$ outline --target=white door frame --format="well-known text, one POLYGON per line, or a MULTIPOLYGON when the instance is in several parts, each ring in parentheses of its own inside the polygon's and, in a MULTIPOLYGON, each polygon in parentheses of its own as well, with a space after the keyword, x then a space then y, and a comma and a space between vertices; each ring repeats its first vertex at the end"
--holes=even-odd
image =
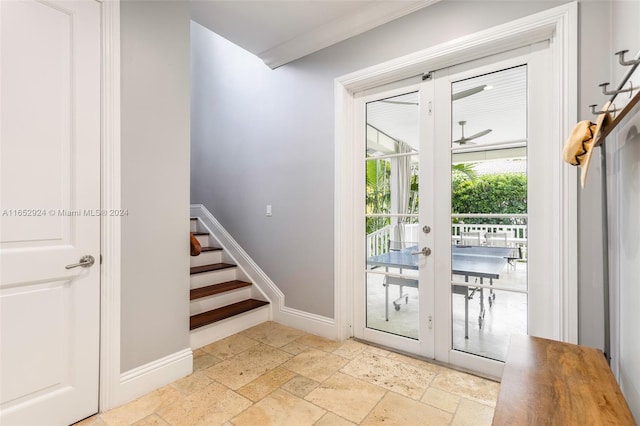
POLYGON ((339 340, 353 335, 352 329, 354 310, 352 285, 356 269, 361 265, 355 260, 357 234, 362 229, 357 226, 362 215, 361 200, 357 198, 357 186, 360 181, 353 165, 361 159, 352 142, 355 136, 354 93, 428 72, 546 40, 550 42, 554 85, 550 88, 554 105, 554 122, 550 123, 554 137, 558 142, 558 151, 550 155, 552 171, 560 185, 553 199, 560 210, 557 225, 558 238, 553 249, 559 256, 553 268, 554 274, 553 288, 554 326, 554 339, 577 343, 577 193, 576 170, 562 163, 560 153, 562 143, 577 119, 577 87, 578 17, 577 2, 571 2, 545 11, 365 69, 336 79, 335 84, 335 234, 335 312, 339 340))
MULTIPOLYGON (((121 162, 120 121, 120 0, 101 0, 102 8, 102 141, 101 162, 102 166, 101 187, 101 208, 108 210, 121 210, 121 177, 120 166, 121 162)), ((100 366, 99 411, 103 412, 124 402, 118 391, 120 387, 120 340, 121 234, 121 216, 102 216, 101 229, 101 275, 100 366)))

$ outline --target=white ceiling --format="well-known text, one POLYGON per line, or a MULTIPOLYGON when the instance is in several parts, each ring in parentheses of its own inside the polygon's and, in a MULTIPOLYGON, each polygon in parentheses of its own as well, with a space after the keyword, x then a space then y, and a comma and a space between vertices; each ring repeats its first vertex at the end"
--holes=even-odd
POLYGON ((259 57, 272 69, 349 38, 432 4, 440 0, 283 0, 238 0, 234 1, 214 0, 191 0, 191 19, 259 57))

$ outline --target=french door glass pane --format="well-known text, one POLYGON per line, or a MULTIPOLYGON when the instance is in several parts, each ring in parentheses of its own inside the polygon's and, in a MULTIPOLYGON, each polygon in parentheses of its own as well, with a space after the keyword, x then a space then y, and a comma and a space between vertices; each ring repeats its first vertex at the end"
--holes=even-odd
POLYGON ((452 344, 454 349, 497 360, 504 361, 511 333, 527 334, 527 89, 527 66, 523 65, 452 83, 451 195, 452 205, 451 225, 452 233, 452 344))
POLYGON ((418 93, 414 92, 366 103, 366 143, 364 184, 366 188, 366 270, 366 327, 418 340, 418 320, 419 316, 417 255, 412 255, 418 244, 417 220, 419 207, 418 186, 419 157, 418 152, 419 123, 418 93), (397 255, 409 260, 400 266, 393 260, 397 255), (416 258, 415 269, 411 261, 416 258))

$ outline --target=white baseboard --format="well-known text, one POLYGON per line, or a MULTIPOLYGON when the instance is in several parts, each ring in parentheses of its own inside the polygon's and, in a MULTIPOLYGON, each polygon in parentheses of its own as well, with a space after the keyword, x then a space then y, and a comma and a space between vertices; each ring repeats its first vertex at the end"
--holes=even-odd
POLYGON ((175 381, 192 373, 193 369, 193 357, 191 348, 187 348, 165 357, 128 371, 121 374, 120 379, 120 384, 118 388, 118 396, 116 405, 120 405, 133 400, 152 391, 175 381))
POLYGON ((285 296, 276 285, 266 274, 250 257, 208 210, 201 204, 191 204, 190 216, 200 218, 201 223, 247 277, 270 304, 270 319, 279 323, 334 340, 338 340, 340 335, 334 319, 290 308, 285 306, 285 296))

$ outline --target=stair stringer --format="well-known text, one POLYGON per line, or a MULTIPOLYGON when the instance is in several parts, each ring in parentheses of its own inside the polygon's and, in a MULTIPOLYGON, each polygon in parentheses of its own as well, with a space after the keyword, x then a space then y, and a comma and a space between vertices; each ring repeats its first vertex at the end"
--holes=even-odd
POLYGON ((191 217, 197 217, 202 225, 224 250, 225 253, 253 285, 269 303, 269 319, 285 325, 334 340, 339 336, 337 327, 334 319, 291 308, 285 305, 285 297, 278 287, 244 250, 226 230, 202 204, 192 204, 190 211, 191 217))

